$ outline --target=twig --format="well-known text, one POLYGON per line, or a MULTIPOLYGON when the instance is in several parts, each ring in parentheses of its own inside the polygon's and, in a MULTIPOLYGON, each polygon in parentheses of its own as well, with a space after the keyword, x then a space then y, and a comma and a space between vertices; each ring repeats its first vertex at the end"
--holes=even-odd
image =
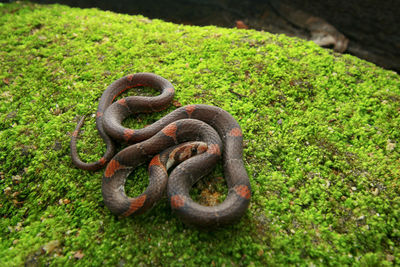
POLYGON ((240 97, 238 98, 247 97, 249 96, 245 95, 244 95, 234 91, 232 89, 228 89, 228 91, 238 96, 240 97))

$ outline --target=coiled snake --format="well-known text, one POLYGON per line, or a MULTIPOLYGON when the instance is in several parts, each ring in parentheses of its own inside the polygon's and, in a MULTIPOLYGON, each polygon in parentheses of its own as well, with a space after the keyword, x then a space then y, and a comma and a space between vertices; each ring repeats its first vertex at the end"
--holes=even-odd
POLYGON ((79 168, 87 170, 98 170, 108 163, 102 179, 102 192, 105 205, 116 215, 125 216, 142 213, 153 206, 155 202, 161 198, 165 189, 172 209, 185 223, 201 227, 210 228, 228 224, 240 218, 246 211, 250 201, 251 193, 250 184, 242 157, 242 132, 240 126, 229 113, 218 107, 206 105, 190 105, 179 108, 147 127, 135 130, 123 127, 121 123, 126 118, 136 113, 161 111, 172 101, 174 94, 174 89, 171 83, 159 76, 151 73, 138 73, 120 78, 111 84, 102 94, 97 111, 96 125, 100 135, 107 145, 106 152, 101 159, 93 163, 84 163, 79 158, 76 147, 77 138, 84 119, 79 122, 71 138, 71 155, 73 163, 79 168), (198 180, 209 172, 217 162, 222 154, 224 175, 227 182, 228 192, 226 199, 220 204, 215 206, 203 206, 193 201, 189 194, 189 190, 198 180), (131 198, 126 196, 124 188, 125 180, 135 167, 152 158, 149 168, 149 186, 141 196, 131 198), (140 86, 147 86, 160 90, 161 94, 154 97, 132 96, 121 99, 113 103, 114 99, 127 89, 140 86), (133 144, 122 150, 114 156, 116 150, 114 141, 133 144), (180 163, 170 174, 168 179, 167 168, 180 163))

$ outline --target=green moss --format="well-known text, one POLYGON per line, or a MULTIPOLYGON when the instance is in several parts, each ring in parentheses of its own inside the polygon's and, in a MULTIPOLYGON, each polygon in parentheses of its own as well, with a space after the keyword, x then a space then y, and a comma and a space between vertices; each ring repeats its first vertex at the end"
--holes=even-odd
MULTIPOLYGON (((47 6, 20 2, 0 5, 0 177, 0 266, 9 266, 30 263, 77 266, 120 265, 224 266, 297 265, 358 265, 367 266, 400 264, 400 189, 400 144, 400 75, 348 55, 340 55, 295 38, 254 31, 176 25, 138 16, 121 15, 92 9, 79 9, 56 5, 47 6), (253 189, 253 198, 248 212, 239 223, 214 232, 207 232, 184 226, 171 212, 165 200, 161 201, 154 209, 139 217, 117 220, 103 204, 100 190, 102 172, 87 172, 74 168, 69 157, 69 141, 78 117, 95 113, 99 97, 111 82, 125 75, 137 72, 154 72, 170 80, 176 87, 176 100, 182 104, 203 103, 215 105, 225 109, 237 118, 244 132, 244 158, 253 189)), ((97 160, 106 149, 97 134, 93 117, 88 117, 78 147, 85 161, 97 160)), ((207 180, 198 184, 192 193, 201 201, 202 192, 214 193, 220 201, 226 192, 218 170, 207 180)), ((133 175, 127 185, 129 194, 137 194, 145 189, 147 177, 144 166, 133 175)), ((141 115, 126 122, 130 127, 144 127, 175 108, 171 108, 159 114, 141 115)))

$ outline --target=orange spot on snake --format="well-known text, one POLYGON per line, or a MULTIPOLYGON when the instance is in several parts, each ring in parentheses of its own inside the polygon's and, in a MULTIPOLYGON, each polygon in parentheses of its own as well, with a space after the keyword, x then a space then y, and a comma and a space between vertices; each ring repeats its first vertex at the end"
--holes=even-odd
POLYGON ((161 165, 160 158, 160 157, 161 156, 157 155, 154 157, 153 158, 150 163, 149 166, 150 167, 154 165, 158 166, 161 165))
POLYGON ((208 144, 208 148, 207 153, 212 154, 221 155, 221 153, 220 148, 218 144, 210 144, 209 146, 208 144))
POLYGON ((194 105, 189 105, 185 107, 185 109, 187 113, 189 116, 190 117, 192 113, 193 113, 196 108, 196 106, 194 105))
POLYGON ((117 170, 121 168, 121 166, 119 162, 113 159, 113 160, 110 161, 106 168, 105 173, 105 177, 108 178, 109 178, 114 175, 114 174, 117 170))
POLYGON ((183 206, 184 206, 185 201, 183 197, 184 196, 177 195, 175 195, 171 197, 171 207, 175 209, 177 209, 183 206))
POLYGON ((106 160, 103 156, 102 159, 101 157, 99 161, 101 165, 104 165, 106 162, 106 160))
POLYGON ((127 143, 128 142, 130 138, 134 135, 134 130, 130 129, 125 129, 124 132, 124 139, 127 143))
POLYGON ((250 199, 251 195, 251 192, 248 186, 244 185, 237 185, 239 186, 235 186, 234 189, 238 195, 246 199, 250 199))
POLYGON ((103 113, 101 112, 97 112, 96 116, 97 116, 98 119, 100 117, 103 116, 103 113))
POLYGON ((174 88, 167 88, 166 91, 170 93, 174 93, 174 88))
POLYGON ((176 139, 176 135, 177 127, 175 123, 172 123, 162 129, 162 131, 165 135, 170 137, 174 139, 174 140, 176 139))
POLYGON ((242 136, 242 132, 240 128, 233 128, 229 133, 230 137, 231 136, 239 137, 242 136))
POLYGON ((126 77, 129 82, 132 81, 132 80, 134 76, 135 75, 131 74, 126 77))
POLYGON ((72 134, 73 137, 77 137, 79 132, 78 130, 74 130, 72 134))
POLYGON ((129 209, 122 214, 122 216, 126 216, 125 217, 130 215, 136 211, 143 206, 143 205, 145 201, 147 196, 145 194, 138 197, 130 199, 130 205, 129 209))
POLYGON ((162 168, 165 172, 167 172, 165 167, 162 163, 161 165, 160 156, 161 155, 156 155, 151 161, 149 165, 149 168, 153 166, 157 166, 162 168))
POLYGON ((208 145, 206 144, 202 144, 198 146, 197 151, 198 149, 198 154, 200 154, 206 152, 208 148, 208 145))
POLYGON ((126 101, 124 98, 119 100, 118 99, 117 103, 124 106, 127 106, 126 101))

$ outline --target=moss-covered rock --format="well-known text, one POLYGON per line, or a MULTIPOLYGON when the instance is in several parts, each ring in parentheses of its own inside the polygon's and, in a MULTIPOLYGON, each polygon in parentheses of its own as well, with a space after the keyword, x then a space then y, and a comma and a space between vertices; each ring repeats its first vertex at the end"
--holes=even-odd
MULTIPOLYGON (((18 2, 0 5, 0 190, 0 265, 46 264, 78 266, 121 265, 135 266, 174 265, 258 266, 263 265, 391 265, 400 261, 400 155, 400 75, 348 55, 339 55, 298 39, 256 31, 175 25, 139 16, 122 15, 91 9, 84 10, 57 5, 47 6, 18 2), (69 154, 70 135, 80 115, 95 114, 99 97, 111 82, 125 75, 137 72, 154 72, 171 81, 176 87, 176 104, 206 103, 224 108, 238 120, 244 132, 244 158, 253 189, 252 203, 247 214, 239 223, 213 232, 201 231, 183 225, 172 213, 165 200, 142 216, 120 220, 111 215, 102 202, 101 189, 102 170, 94 173, 73 168, 69 154)), ((86 162, 98 159, 105 150, 91 117, 84 127, 78 148, 86 162)), ((219 168, 192 191, 201 202, 211 198, 223 199, 226 189, 219 168)), ((142 191, 147 183, 146 167, 141 167, 127 184, 128 193, 133 195, 142 191)), ((172 107, 158 114, 143 115, 127 120, 126 125, 138 128, 152 122, 176 108, 172 107)), ((132 94, 156 94, 152 89, 128 92, 132 94)))

